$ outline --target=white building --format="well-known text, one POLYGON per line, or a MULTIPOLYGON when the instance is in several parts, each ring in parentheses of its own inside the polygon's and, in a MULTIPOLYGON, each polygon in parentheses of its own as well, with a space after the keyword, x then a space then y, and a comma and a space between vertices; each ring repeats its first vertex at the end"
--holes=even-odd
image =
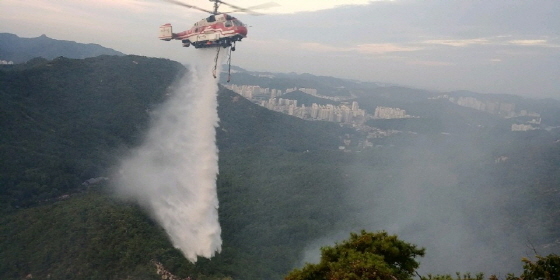
POLYGON ((526 124, 512 124, 511 129, 511 131, 526 131, 535 130, 538 129, 532 126, 533 125, 526 124))
POLYGON ((374 118, 377 119, 393 119, 404 118, 411 117, 407 115, 405 110, 397 108, 385 107, 377 106, 374 113, 374 118))

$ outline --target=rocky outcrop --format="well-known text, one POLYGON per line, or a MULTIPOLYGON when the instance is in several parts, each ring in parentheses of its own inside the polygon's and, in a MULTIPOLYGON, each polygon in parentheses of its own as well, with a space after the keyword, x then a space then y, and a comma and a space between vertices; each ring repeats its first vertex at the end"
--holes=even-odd
POLYGON ((152 260, 152 262, 156 267, 156 273, 160 276, 162 280, 195 280, 190 278, 192 277, 182 278, 181 278, 172 274, 172 273, 165 269, 165 268, 162 263, 158 262, 159 261, 152 260))

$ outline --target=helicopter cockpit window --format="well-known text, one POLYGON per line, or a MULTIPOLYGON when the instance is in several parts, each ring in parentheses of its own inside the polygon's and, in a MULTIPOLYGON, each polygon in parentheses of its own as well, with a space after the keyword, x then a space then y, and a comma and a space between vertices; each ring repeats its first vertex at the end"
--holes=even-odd
POLYGON ((232 27, 233 25, 232 21, 226 21, 224 25, 226 26, 224 27, 232 27))
POLYGON ((239 20, 234 19, 236 20, 233 20, 233 24, 236 26, 243 26, 243 22, 242 24, 239 20))
POLYGON ((215 22, 216 21, 215 16, 216 15, 212 15, 207 18, 207 22, 215 22))

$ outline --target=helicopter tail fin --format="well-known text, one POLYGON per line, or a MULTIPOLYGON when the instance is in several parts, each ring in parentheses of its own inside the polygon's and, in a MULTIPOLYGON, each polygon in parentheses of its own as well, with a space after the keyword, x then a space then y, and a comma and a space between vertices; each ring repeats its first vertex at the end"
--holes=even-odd
POLYGON ((173 39, 172 27, 170 23, 168 23, 161 26, 160 27, 159 40, 169 41, 172 39, 173 39))

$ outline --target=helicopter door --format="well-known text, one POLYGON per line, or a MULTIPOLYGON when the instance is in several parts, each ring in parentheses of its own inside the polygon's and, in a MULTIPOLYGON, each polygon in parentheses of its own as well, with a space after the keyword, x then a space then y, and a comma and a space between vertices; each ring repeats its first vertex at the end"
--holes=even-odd
POLYGON ((220 37, 218 33, 213 33, 215 34, 202 34, 197 36, 197 41, 212 41, 220 39, 220 37))
POLYGON ((197 36, 197 41, 203 41, 208 40, 207 37, 207 35, 202 34, 197 36))

